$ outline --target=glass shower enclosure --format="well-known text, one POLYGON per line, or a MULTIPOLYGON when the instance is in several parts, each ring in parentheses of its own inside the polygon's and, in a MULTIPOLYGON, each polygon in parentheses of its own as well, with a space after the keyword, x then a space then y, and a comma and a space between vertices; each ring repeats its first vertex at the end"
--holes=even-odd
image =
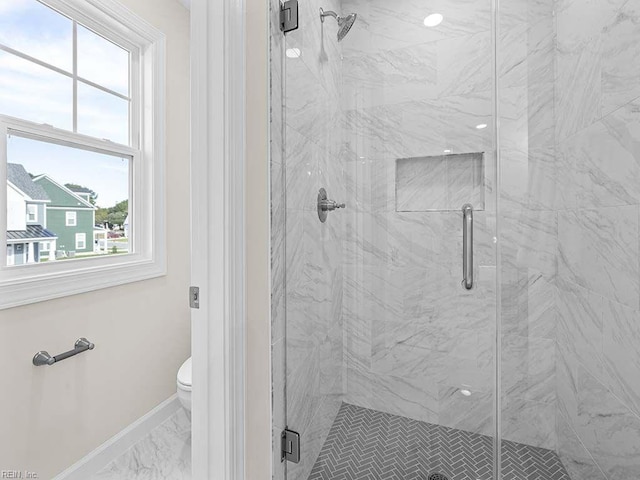
POLYGON ((640 479, 640 167, 639 88, 640 0, 580 3, 576 0, 433 0, 298 0, 298 29, 281 32, 282 11, 293 4, 271 1, 271 105, 273 476, 278 479, 472 479, 626 479, 640 479))

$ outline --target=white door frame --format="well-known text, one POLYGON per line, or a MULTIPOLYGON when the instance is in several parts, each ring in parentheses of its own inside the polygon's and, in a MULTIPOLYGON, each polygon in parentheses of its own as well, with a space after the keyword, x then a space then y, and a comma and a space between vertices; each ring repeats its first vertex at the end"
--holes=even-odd
POLYGON ((200 309, 192 309, 192 346, 193 368, 192 413, 192 455, 194 480, 244 480, 244 355, 245 328, 244 285, 244 116, 245 80, 244 57, 244 0, 191 0, 191 234, 191 284, 200 288, 200 309))

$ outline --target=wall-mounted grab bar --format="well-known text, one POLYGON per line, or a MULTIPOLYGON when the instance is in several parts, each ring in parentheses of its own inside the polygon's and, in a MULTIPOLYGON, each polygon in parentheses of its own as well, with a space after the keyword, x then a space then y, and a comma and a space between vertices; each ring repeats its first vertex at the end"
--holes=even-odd
POLYGON ((473 275, 473 208, 471 204, 466 204, 462 207, 463 217, 463 283, 464 287, 468 290, 472 289, 474 280, 473 275))
POLYGON ((40 351, 35 354, 32 361, 35 366, 53 365, 55 363, 66 359, 88 350, 94 349, 95 345, 83 337, 77 340, 75 343, 74 349, 52 357, 47 351, 40 351))

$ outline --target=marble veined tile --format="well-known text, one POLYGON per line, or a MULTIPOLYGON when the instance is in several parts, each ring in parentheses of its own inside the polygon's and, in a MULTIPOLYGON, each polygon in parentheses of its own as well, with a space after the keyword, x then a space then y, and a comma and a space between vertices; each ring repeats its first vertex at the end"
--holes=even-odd
POLYGON ((490 91, 493 87, 491 67, 492 59, 491 36, 490 32, 482 32, 471 35, 437 41, 437 89, 439 97, 446 97, 481 92, 490 91))
MULTIPOLYGON (((285 91, 285 114, 287 127, 295 130, 320 146, 326 146, 332 141, 333 127, 338 121, 338 115, 339 107, 337 98, 324 88, 320 79, 302 62, 287 62, 286 78, 295 78, 295 87, 288 82, 285 91)), ((286 157, 290 157, 289 151, 285 150, 286 157)), ((287 147, 289 147, 289 138, 287 132, 287 147)))
POLYGON ((425 10, 425 4, 419 0, 399 0, 392 3, 381 0, 344 0, 342 6, 344 11, 358 13, 358 21, 343 43, 345 50, 374 51, 383 48, 395 48, 404 46, 422 44, 436 40, 490 31, 491 27, 491 4, 485 0, 433 0, 425 10), (435 28, 425 28, 423 21, 431 13, 441 13, 445 20, 435 28))
MULTIPOLYGON (((557 280, 557 295, 556 302, 558 310, 557 343, 561 354, 581 362, 595 375, 599 378, 604 378, 603 333, 603 310, 605 301, 600 295, 574 284, 560 276, 557 280)), ((564 357, 558 356, 558 362, 564 357)))
POLYGON ((512 335, 505 335, 502 339, 502 390, 505 397, 509 400, 517 398, 541 403, 554 404, 555 400, 555 340, 531 337, 524 337, 512 335))
POLYGON ((355 108, 359 106, 351 99, 362 98, 362 106, 374 106, 384 104, 392 104, 406 101, 437 97, 436 83, 437 79, 437 57, 436 42, 428 43, 395 49, 378 51, 370 53, 352 52, 346 47, 343 60, 344 92, 343 97, 348 108, 355 108))
POLYGON ((307 430, 303 435, 304 452, 301 456, 301 460, 299 464, 287 463, 287 480, 307 480, 317 457, 327 437, 342 403, 341 396, 325 397, 315 413, 307 430))
POLYGON ((502 405, 502 435, 504 439, 546 449, 555 450, 557 446, 556 425, 555 412, 557 407, 552 403, 540 403, 517 398, 506 398, 502 405))
POLYGON ((638 347, 640 343, 640 312, 635 309, 631 309, 615 302, 607 301, 604 306, 603 325, 603 344, 606 373, 603 377, 607 386, 633 411, 640 417, 640 351, 638 347))
POLYGON ((447 210, 451 209, 447 197, 447 161, 445 156, 431 157, 400 159, 396 161, 396 210, 401 211, 410 211, 447 210))
POLYGON ((494 410, 494 401, 492 389, 482 390, 475 389, 471 386, 463 384, 451 386, 446 383, 440 385, 439 393, 438 424, 443 426, 481 434, 491 436, 495 435, 494 410))
POLYGON ((502 276, 502 301, 501 305, 502 329, 503 334, 556 340, 557 308, 556 304, 555 281, 533 269, 524 269, 516 272, 505 270, 502 276))
POLYGON ((415 101, 345 111, 345 127, 348 141, 352 143, 352 149, 359 157, 379 159, 417 157, 442 155, 445 150, 449 150, 453 153, 488 152, 492 147, 491 127, 477 130, 476 125, 491 123, 492 112, 490 91, 429 100, 415 101))
POLYGON ((632 205, 640 203, 640 102, 635 101, 619 109, 562 142, 563 160, 573 166, 576 203, 584 208, 632 205))
POLYGON ((605 30, 603 43, 602 96, 603 111, 604 115, 615 110, 640 96, 640 66, 637 61, 640 56, 640 10, 636 1, 627 1, 605 30))
POLYGON ((562 140, 595 122, 602 114, 602 39, 598 37, 591 38, 588 42, 573 49, 565 47, 560 42, 560 31, 559 34, 559 45, 556 55, 557 62, 556 89, 555 95, 556 101, 556 136, 558 140, 562 140))
POLYGON ((485 155, 482 153, 471 153, 469 154, 447 155, 445 159, 447 167, 447 201, 450 210, 459 210, 466 204, 471 204, 475 211, 480 211, 485 209, 485 181, 484 159, 485 155))
POLYGON ((627 0, 558 0, 555 6, 557 21, 558 44, 561 49, 574 50, 584 45, 596 37, 600 36, 603 31, 616 17, 620 9, 627 0))
POLYGON ((333 98, 338 98, 341 89, 342 77, 341 49, 336 36, 337 28, 335 24, 321 22, 318 9, 322 7, 326 10, 340 11, 339 0, 307 0, 299 4, 299 29, 286 33, 285 40, 289 53, 286 57, 287 78, 297 80, 286 85, 288 89, 301 88, 297 81, 301 78, 292 75, 300 64, 304 64, 313 74, 317 80, 315 86, 324 90, 333 98), (291 55, 292 50, 296 51, 296 55, 291 55))
POLYGON ((640 417, 635 415, 614 396, 611 392, 584 369, 578 366, 578 407, 572 420, 578 435, 597 463, 609 479, 632 479, 640 477, 640 417))
POLYGON ((607 480, 605 475, 595 462, 592 456, 587 450, 563 414, 557 414, 558 449, 557 447, 558 454, 569 475, 572 479, 591 480, 607 480))
POLYGON ((597 293, 607 298, 637 309, 639 303, 638 238, 638 206, 626 206, 559 212, 558 223, 559 275, 568 281, 597 293))
POLYGON ((184 408, 179 411, 153 430, 145 437, 126 452, 92 477, 92 480, 191 480, 191 423, 184 408))
POLYGON ((533 25, 539 22, 553 18, 555 3, 553 0, 512 0, 500 5, 500 14, 501 26, 509 28, 515 25, 523 25, 521 24, 533 25))

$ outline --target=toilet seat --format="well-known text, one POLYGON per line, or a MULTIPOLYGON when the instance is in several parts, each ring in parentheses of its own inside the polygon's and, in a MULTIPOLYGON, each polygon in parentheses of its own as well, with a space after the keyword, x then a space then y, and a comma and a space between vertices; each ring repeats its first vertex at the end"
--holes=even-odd
POLYGON ((192 385, 192 360, 190 356, 183 364, 180 368, 177 375, 177 383, 179 388, 186 391, 191 391, 192 385))

